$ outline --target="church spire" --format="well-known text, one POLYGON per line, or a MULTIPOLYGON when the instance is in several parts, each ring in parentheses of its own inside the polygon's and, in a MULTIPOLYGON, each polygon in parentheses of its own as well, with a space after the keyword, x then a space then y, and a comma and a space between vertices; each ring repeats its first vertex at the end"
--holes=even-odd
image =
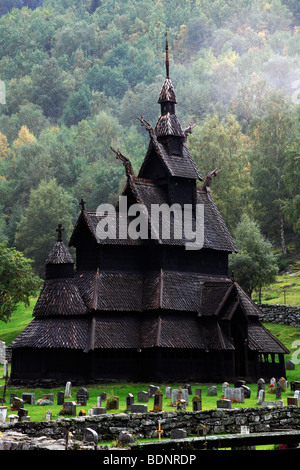
POLYGON ((165 34, 166 38, 166 44, 165 48, 166 54, 166 78, 169 78, 169 60, 168 49, 168 45, 167 32, 167 30, 165 34))

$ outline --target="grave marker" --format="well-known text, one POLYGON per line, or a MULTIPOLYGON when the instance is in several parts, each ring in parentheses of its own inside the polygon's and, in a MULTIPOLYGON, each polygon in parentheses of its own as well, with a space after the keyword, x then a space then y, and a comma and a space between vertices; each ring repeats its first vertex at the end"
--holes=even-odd
POLYGON ((228 409, 232 409, 232 403, 230 399, 225 399, 227 398, 223 399, 217 400, 217 408, 228 409))
POLYGON ((145 391, 142 391, 138 392, 138 402, 140 402, 147 403, 149 400, 149 393, 145 391))
POLYGON ((200 397, 198 396, 194 396, 192 400, 193 412, 201 411, 202 409, 202 401, 200 397))
POLYGON ((131 410, 131 405, 134 404, 134 398, 133 394, 129 393, 128 394, 126 398, 126 410, 129 411, 131 410))
POLYGON ((65 398, 71 398, 71 383, 69 380, 66 384, 65 389, 65 398))
POLYGON ((154 410, 155 412, 159 412, 162 411, 163 393, 162 394, 161 390, 157 390, 154 395, 154 410))

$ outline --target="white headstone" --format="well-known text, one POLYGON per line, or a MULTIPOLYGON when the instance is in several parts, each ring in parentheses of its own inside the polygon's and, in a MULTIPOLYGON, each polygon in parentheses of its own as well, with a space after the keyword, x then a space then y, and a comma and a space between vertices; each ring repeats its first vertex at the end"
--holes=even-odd
POLYGON ((3 373, 3 378, 7 378, 8 376, 8 361, 6 360, 4 360, 3 373))
POLYGON ((69 380, 66 384, 65 391, 65 398, 71 398, 71 383, 69 380))
POLYGON ((264 403, 263 402, 265 398, 265 390, 261 389, 260 391, 259 389, 258 398, 258 404, 264 403))

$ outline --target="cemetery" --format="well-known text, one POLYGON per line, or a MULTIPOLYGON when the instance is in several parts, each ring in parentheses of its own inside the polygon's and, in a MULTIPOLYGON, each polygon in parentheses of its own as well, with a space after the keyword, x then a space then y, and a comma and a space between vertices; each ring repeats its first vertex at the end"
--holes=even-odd
POLYGON ((48 439, 55 443, 56 448, 63 450, 74 446, 74 442, 86 450, 120 448, 138 450, 143 446, 158 445, 166 449, 174 443, 180 448, 179 442, 191 445, 191 449, 213 448, 224 445, 231 446, 236 439, 252 439, 251 445, 256 442, 277 443, 285 444, 290 442, 296 447, 300 438, 300 381, 289 382, 283 378, 266 382, 261 378, 254 384, 247 384, 242 380, 238 380, 234 383, 210 384, 153 385, 139 384, 109 384, 74 387, 71 382, 67 382, 63 390, 52 390, 40 397, 42 390, 22 391, 8 388, 0 410, 0 431, 2 435, 0 442, 0 449, 11 448, 18 445, 33 448, 38 445, 49 445, 48 439), (28 444, 27 439, 32 439, 35 444, 28 444), (149 439, 152 443, 143 441, 149 439))

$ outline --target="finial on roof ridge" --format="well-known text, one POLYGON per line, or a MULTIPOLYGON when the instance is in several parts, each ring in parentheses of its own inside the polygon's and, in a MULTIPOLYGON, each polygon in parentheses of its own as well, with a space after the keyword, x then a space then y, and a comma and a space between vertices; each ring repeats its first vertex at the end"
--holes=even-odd
POLYGON ((60 241, 61 243, 62 239, 62 233, 64 230, 64 228, 63 228, 61 223, 59 223, 58 225, 58 229, 57 227, 56 232, 58 232, 58 236, 57 241, 60 241))
POLYGON ((166 42, 165 48, 166 54, 166 78, 169 78, 169 61, 168 48, 169 50, 168 44, 168 40, 167 35, 168 35, 167 31, 165 32, 166 42))

